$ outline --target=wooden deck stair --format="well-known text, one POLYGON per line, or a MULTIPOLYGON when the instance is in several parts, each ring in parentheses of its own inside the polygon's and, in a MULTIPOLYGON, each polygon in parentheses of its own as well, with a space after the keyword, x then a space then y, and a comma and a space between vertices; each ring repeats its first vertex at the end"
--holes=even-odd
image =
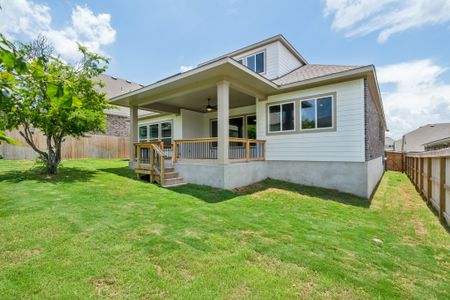
POLYGON ((175 171, 173 167, 169 167, 164 169, 164 178, 162 184, 160 181, 160 177, 158 173, 147 168, 143 168, 135 169, 135 173, 136 173, 139 179, 140 179, 142 175, 149 175, 150 177, 150 181, 153 182, 159 183, 162 187, 170 187, 182 185, 186 184, 186 183, 182 177, 180 177, 179 173, 175 171))
POLYGON ((150 142, 135 143, 136 157, 136 167, 135 172, 139 180, 144 175, 149 175, 150 182, 155 182, 164 187, 170 187, 185 184, 184 179, 179 176, 178 172, 175 172, 171 159, 164 153, 164 145, 162 141, 154 141, 150 142))
POLYGON ((164 179, 162 184, 160 185, 164 187, 169 187, 181 185, 186 184, 186 183, 182 177, 180 177, 179 173, 175 171, 173 167, 167 167, 169 168, 165 168, 164 175, 164 179))

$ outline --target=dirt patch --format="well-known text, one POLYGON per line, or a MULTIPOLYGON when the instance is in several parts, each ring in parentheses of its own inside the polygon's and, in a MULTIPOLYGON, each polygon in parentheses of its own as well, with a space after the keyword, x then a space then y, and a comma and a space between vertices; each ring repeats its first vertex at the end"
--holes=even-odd
POLYGON ((251 294, 251 290, 246 284, 235 289, 225 298, 230 300, 248 298, 251 294))
POLYGON ((91 281, 94 286, 97 293, 98 294, 104 296, 113 297, 118 295, 118 292, 115 287, 117 283, 115 279, 107 278, 96 278, 91 280, 91 281))
POLYGON ((427 235, 428 233, 427 229, 426 228, 422 222, 420 221, 419 221, 415 223, 415 231, 417 235, 427 235))

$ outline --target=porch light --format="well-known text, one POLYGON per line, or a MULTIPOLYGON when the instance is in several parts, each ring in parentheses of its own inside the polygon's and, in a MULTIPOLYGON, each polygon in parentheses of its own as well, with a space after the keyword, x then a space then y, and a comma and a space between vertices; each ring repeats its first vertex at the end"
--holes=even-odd
POLYGON ((214 111, 214 107, 210 105, 210 100, 212 99, 208 98, 208 105, 206 106, 206 110, 207 112, 211 112, 214 111))

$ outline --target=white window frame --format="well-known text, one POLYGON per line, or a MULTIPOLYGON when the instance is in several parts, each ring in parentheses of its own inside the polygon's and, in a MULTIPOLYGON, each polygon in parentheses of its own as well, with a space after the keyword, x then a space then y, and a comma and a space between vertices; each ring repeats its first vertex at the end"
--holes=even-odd
POLYGON ((238 63, 241 59, 242 61, 242 65, 246 66, 248 69, 247 59, 252 56, 254 56, 255 58, 255 70, 249 69, 256 73, 256 59, 256 55, 263 53, 263 72, 257 73, 262 75, 266 74, 267 60, 267 53, 266 49, 262 49, 264 50, 261 50, 245 56, 241 56, 241 57, 235 59, 238 63))
MULTIPOLYGON (((170 138, 173 142, 174 129, 173 124, 173 120, 169 119, 170 120, 165 120, 154 122, 142 124, 138 126, 138 131, 139 133, 139 128, 142 127, 146 126, 147 128, 147 135, 146 139, 141 139, 139 135, 139 142, 144 141, 158 141, 162 140, 162 128, 161 124, 164 123, 171 123, 171 134, 170 138), (152 125, 158 125, 158 137, 155 139, 150 139, 150 126, 152 125)), ((167 139, 170 137, 165 137, 163 138, 167 139)))
POLYGON ((305 99, 301 99, 299 103, 300 127, 300 131, 312 131, 321 130, 334 129, 335 119, 335 111, 334 107, 335 103, 334 102, 335 100, 334 95, 329 94, 331 95, 324 95, 317 97, 309 98, 305 99), (320 99, 327 98, 330 97, 332 102, 331 103, 331 114, 332 118, 331 123, 332 125, 329 127, 318 127, 318 120, 317 116, 318 112, 317 100, 320 99), (303 128, 302 123, 302 102, 305 101, 312 101, 312 99, 315 103, 315 127, 313 128, 303 128))
POLYGON ((148 125, 144 124, 142 126, 142 124, 138 126, 138 138, 139 142, 144 141, 148 141, 149 137, 149 129, 148 125), (145 139, 141 138, 140 133, 140 128, 142 127, 146 127, 147 129, 147 134, 145 139))
POLYGON ((267 106, 267 132, 270 133, 282 133, 295 132, 296 130, 296 108, 295 101, 287 101, 289 102, 284 102, 271 104, 267 106), (294 124, 293 129, 287 130, 283 130, 282 113, 282 106, 288 104, 293 104, 293 112, 294 124), (274 107, 272 106, 279 106, 280 108, 280 130, 278 131, 272 131, 270 128, 270 107, 274 107))

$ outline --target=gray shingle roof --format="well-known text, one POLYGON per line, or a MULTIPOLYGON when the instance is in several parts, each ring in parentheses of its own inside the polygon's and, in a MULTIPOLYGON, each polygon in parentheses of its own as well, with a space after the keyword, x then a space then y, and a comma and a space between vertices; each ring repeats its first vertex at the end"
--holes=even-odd
MULTIPOLYGON (((106 93, 107 98, 110 99, 116 96, 132 91, 133 91, 141 88, 145 86, 137 83, 136 83, 123 79, 111 76, 105 74, 101 74, 96 78, 104 82, 106 85, 102 88, 100 88, 101 91, 106 93)), ((129 108, 123 107, 118 107, 111 109, 106 109, 105 113, 109 115, 113 115, 124 116, 129 117, 129 108)), ((139 116, 144 116, 154 114, 147 111, 139 110, 139 116)))
POLYGON ((101 88, 102 91, 106 93, 106 94, 109 99, 122 94, 139 89, 140 88, 144 87, 145 86, 137 83, 136 83, 123 79, 111 76, 104 74, 100 74, 97 79, 98 79, 102 81, 107 85, 105 87, 101 88))
POLYGON ((273 80, 276 84, 280 85, 284 85, 296 82, 298 82, 310 79, 342 72, 360 68, 364 66, 350 65, 332 65, 310 64, 306 64, 277 79, 273 80))

